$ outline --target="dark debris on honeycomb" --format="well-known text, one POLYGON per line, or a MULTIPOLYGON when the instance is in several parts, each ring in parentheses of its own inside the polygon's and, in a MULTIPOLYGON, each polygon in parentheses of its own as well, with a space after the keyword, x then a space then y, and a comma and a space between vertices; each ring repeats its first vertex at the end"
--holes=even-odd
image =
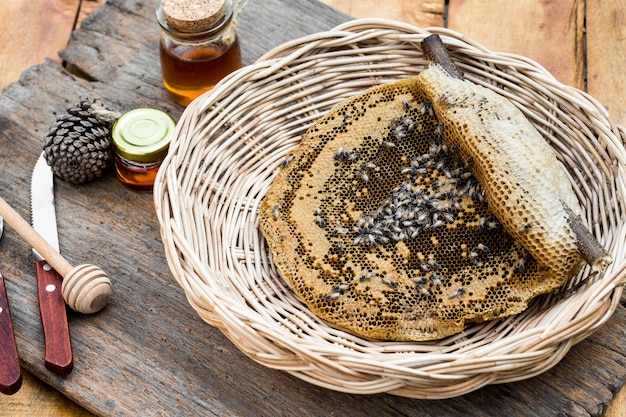
POLYGON ((368 338, 391 340, 427 340, 440 338, 462 331, 466 323, 493 319, 520 312, 534 295, 532 283, 541 279, 542 274, 534 260, 504 232, 486 204, 482 188, 468 169, 472 161, 462 159, 455 149, 447 146, 441 136, 441 126, 415 84, 408 80, 374 88, 337 106, 310 129, 299 147, 287 157, 263 202, 260 214, 260 224, 278 268, 311 310, 329 323, 368 338))

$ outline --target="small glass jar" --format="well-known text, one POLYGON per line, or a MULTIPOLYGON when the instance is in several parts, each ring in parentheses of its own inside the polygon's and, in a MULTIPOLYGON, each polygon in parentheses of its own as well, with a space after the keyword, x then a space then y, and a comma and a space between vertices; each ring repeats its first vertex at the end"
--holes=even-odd
POLYGON ((151 191, 160 165, 167 153, 171 138, 174 132, 176 125, 172 117, 160 110, 148 108, 138 108, 125 113, 117 119, 112 129, 112 139, 116 173, 119 180, 126 185, 134 189, 142 191, 151 191))
POLYGON ((160 47, 159 47, 163 84, 174 100, 185 107, 195 98, 214 87, 217 82, 233 71, 242 67, 242 62, 239 42, 236 31, 236 24, 233 15, 233 6, 231 0, 162 0, 157 10, 157 20, 161 27, 160 47))

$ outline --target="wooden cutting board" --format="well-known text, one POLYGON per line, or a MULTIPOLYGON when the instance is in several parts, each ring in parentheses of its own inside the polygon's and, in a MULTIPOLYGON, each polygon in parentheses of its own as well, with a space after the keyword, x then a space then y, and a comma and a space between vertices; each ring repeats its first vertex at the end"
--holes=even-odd
MULTIPOLYGON (((330 391, 309 384, 280 371, 268 369, 247 358, 216 329, 204 323, 187 303, 183 291, 175 283, 165 261, 151 194, 141 194, 124 187, 112 175, 82 187, 56 181, 57 212, 61 251, 73 265, 91 261, 109 272, 116 290, 108 307, 99 314, 88 316, 69 313, 76 368, 66 379, 46 372, 43 363, 43 342, 36 300, 34 271, 29 248, 8 226, 0 245, 0 257, 13 312, 20 355, 26 368, 93 413, 106 416, 124 415, 309 416, 349 415, 405 416, 547 416, 551 415, 598 416, 626 378, 624 308, 620 306, 610 321, 594 335, 573 348, 552 370, 526 381, 487 387, 462 397, 440 401, 415 400, 388 395, 359 396, 330 391)), ((80 77, 70 75, 58 62, 50 61, 26 71, 19 82, 8 87, 0 97, 0 194, 25 217, 29 218, 29 175, 41 149, 44 134, 57 115, 82 96, 100 97, 110 107, 122 112, 137 107, 158 107, 178 118, 183 109, 172 102, 162 88, 158 60, 158 30, 154 17, 155 0, 111 0, 86 21, 61 56, 80 77)), ((241 17, 240 32, 245 62, 249 63, 274 46, 300 36, 330 28, 349 18, 312 0, 265 0, 252 2, 241 17)))

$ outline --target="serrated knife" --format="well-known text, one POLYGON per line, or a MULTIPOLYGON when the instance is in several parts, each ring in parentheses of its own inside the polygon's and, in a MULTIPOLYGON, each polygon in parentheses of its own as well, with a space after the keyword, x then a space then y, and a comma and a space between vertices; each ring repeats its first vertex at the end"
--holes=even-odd
MULTIPOLYGON (((33 247, 32 252, 35 261, 40 312, 44 336, 45 350, 45 365, 48 370, 60 375, 67 375, 73 370, 73 357, 65 302, 61 291, 63 278, 45 260, 33 247)), ((53 174, 42 153, 38 159, 33 170, 31 182, 31 205, 32 227, 59 253, 59 247, 54 199, 54 185, 53 174)))

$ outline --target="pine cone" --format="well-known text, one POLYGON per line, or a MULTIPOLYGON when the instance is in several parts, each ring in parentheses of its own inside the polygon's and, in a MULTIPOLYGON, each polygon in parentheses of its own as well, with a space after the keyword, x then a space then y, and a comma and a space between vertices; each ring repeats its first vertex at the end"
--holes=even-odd
POLYGON ((46 161, 56 175, 63 180, 76 184, 84 183, 101 177, 111 164, 113 157, 111 134, 111 126, 120 114, 106 109, 100 100, 91 100, 83 97, 78 104, 67 108, 67 113, 59 118, 50 129, 45 138, 44 150, 46 161))

